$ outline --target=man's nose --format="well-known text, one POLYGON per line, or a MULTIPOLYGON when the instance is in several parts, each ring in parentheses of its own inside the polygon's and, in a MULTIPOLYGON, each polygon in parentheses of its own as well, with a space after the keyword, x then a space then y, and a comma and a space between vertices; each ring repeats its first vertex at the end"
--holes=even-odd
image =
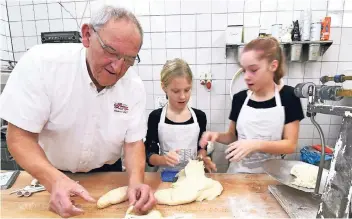
POLYGON ((112 61, 111 66, 115 72, 119 72, 122 67, 123 67, 124 63, 124 58, 120 58, 122 59, 114 59, 116 60, 112 61))

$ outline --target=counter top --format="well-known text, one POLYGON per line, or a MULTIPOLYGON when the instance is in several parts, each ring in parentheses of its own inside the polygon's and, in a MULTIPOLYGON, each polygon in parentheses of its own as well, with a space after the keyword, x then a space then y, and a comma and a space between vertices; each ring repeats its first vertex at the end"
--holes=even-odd
MULTIPOLYGON (((179 213, 189 213, 193 214, 198 218, 232 218, 229 198, 233 198, 238 205, 234 205, 235 216, 243 214, 244 210, 247 216, 257 217, 288 218, 286 213, 268 190, 268 185, 274 185, 279 184, 276 180, 265 174, 222 174, 206 174, 210 177, 220 182, 224 189, 221 195, 212 201, 194 202, 189 204, 174 206, 157 205, 155 209, 160 211, 164 217, 179 213), (244 205, 246 209, 243 209, 244 205)), ((9 193, 14 190, 30 184, 32 177, 26 172, 21 172, 13 186, 10 189, 2 190, 1 201, 1 216, 7 218, 50 218, 59 216, 53 213, 48 210, 50 194, 46 191, 32 194, 30 197, 18 197, 14 194, 10 195, 9 193)), ((127 174, 123 172, 107 172, 103 173, 85 173, 68 174, 69 177, 77 181, 88 190, 89 194, 97 200, 104 194, 112 189, 122 186, 127 185, 127 174)), ((98 209, 94 203, 89 203, 84 201, 78 197, 73 197, 75 203, 80 205, 85 212, 85 214, 75 217, 84 218, 123 218, 128 207, 128 202, 113 205, 103 209, 98 209)), ((169 187, 170 183, 165 183, 161 182, 159 174, 154 172, 145 172, 145 182, 151 186, 153 190, 169 187)))

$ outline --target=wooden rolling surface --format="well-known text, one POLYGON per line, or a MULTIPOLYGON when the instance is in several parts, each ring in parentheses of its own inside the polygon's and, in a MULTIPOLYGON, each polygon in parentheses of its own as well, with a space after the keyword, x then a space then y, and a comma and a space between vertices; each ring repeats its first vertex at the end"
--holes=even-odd
MULTIPOLYGON (((233 197, 242 203, 250 203, 246 205, 251 216, 256 217, 263 217, 282 218, 288 218, 287 214, 268 191, 268 185, 274 185, 279 183, 266 174, 254 174, 250 175, 244 174, 210 174, 208 176, 220 182, 224 188, 223 194, 211 201, 195 202, 189 204, 174 206, 157 205, 155 209, 160 211, 164 217, 173 215, 177 213, 189 213, 193 214, 198 218, 228 218, 232 217, 229 202, 229 197, 233 197)), ((14 194, 8 194, 15 189, 21 188, 30 184, 32 178, 27 172, 21 172, 14 185, 9 190, 2 190, 1 201, 1 217, 12 218, 37 218, 60 217, 48 210, 50 194, 46 191, 33 194, 31 197, 18 197, 14 194)), ((71 178, 77 181, 89 191, 91 195, 97 200, 104 194, 112 189, 122 186, 127 185, 127 177, 126 173, 119 173, 105 172, 107 173, 69 174, 71 178)), ((110 206, 104 209, 97 209, 95 203, 88 203, 77 197, 73 197, 76 203, 80 205, 84 210, 85 214, 75 217, 82 218, 123 218, 128 207, 128 202, 110 206)), ((145 173, 146 182, 155 190, 159 188, 167 188, 170 183, 161 183, 158 173, 145 173)), ((236 212, 241 209, 235 209, 236 212)))

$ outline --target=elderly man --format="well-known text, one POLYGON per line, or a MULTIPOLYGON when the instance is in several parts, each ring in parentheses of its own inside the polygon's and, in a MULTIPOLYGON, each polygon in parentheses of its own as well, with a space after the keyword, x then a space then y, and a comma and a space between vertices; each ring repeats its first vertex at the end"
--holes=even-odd
POLYGON ((133 14, 123 9, 105 6, 91 19, 90 23, 82 26, 82 44, 46 44, 34 46, 20 60, 11 74, 0 100, 0 116, 9 123, 8 128, 7 140, 9 150, 19 165, 42 183, 51 194, 50 203, 50 209, 64 218, 83 213, 83 210, 74 206, 69 197, 72 193, 80 196, 87 201, 95 201, 83 187, 65 175, 63 171, 78 172, 85 172, 110 169, 114 169, 123 149, 125 157, 125 164, 129 178, 128 196, 130 204, 135 206, 135 211, 146 212, 155 205, 155 199, 149 186, 144 183, 145 156, 144 145, 142 141, 146 133, 146 127, 144 115, 146 100, 144 86, 139 77, 131 72, 126 73, 129 68, 139 61, 138 53, 142 45, 143 33, 141 26, 133 14))

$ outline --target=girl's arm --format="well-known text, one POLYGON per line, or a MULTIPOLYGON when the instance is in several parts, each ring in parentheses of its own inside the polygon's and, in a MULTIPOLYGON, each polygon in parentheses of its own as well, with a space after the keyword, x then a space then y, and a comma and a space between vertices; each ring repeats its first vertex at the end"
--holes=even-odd
POLYGON ((160 120, 160 115, 157 114, 157 111, 154 111, 150 113, 148 120, 148 127, 145 144, 146 150, 146 160, 149 166, 159 166, 164 165, 164 161, 163 157, 159 155, 160 145, 159 147, 158 130, 158 124, 160 120))
POLYGON ((296 149, 298 140, 299 126, 299 122, 300 121, 296 120, 285 125, 284 128, 283 136, 283 140, 277 141, 260 141, 258 145, 258 151, 274 154, 287 154, 294 153, 296 149))

